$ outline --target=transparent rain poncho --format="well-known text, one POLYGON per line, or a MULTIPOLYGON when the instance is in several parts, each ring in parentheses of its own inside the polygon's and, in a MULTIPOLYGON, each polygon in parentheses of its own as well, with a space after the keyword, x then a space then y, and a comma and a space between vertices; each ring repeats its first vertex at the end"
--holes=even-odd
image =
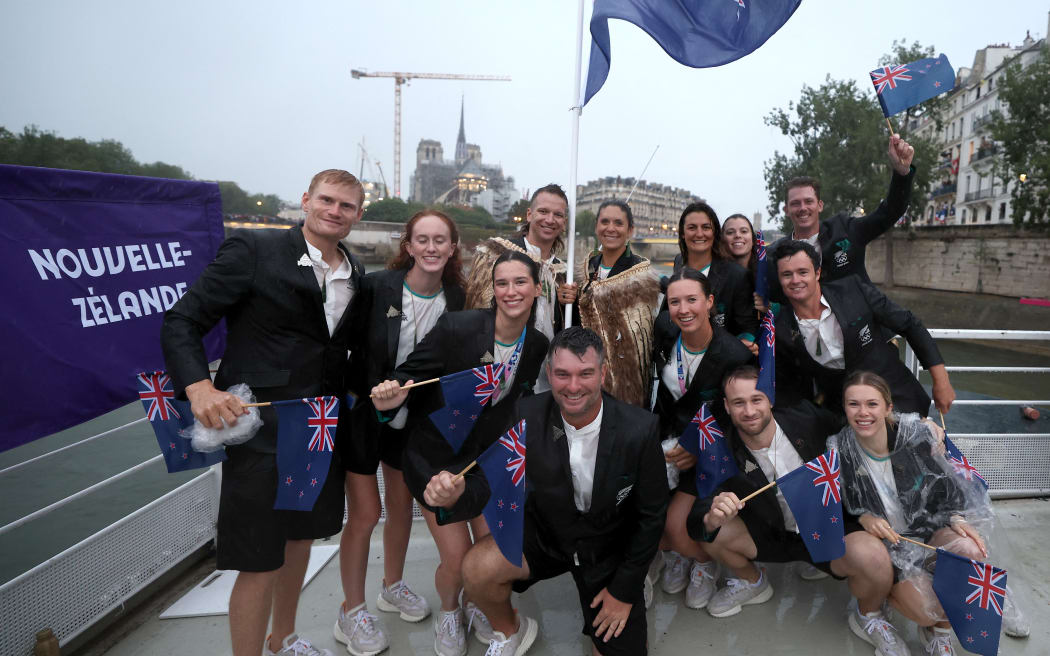
MULTIPOLYGON (((204 452, 218 451, 226 446, 244 443, 253 438, 263 424, 258 407, 249 407, 245 415, 238 417, 235 424, 227 426, 223 420, 223 428, 219 429, 206 428, 196 419, 191 427, 180 431, 181 436, 191 439, 192 448, 197 451, 204 452)), ((253 403, 257 400, 247 384, 240 383, 230 387, 227 391, 237 397, 244 403, 253 403)))
MULTIPOLYGON (((843 504, 850 513, 860 516, 867 514, 887 520, 896 533, 927 544, 935 532, 963 519, 977 531, 991 552, 989 540, 993 535, 995 520, 987 492, 978 482, 966 480, 956 474, 944 451, 943 443, 917 413, 899 415, 897 428, 889 427, 889 460, 875 459, 863 449, 852 428, 848 426, 828 439, 828 447, 837 449, 840 457, 843 504)), ((920 576, 927 578, 935 552, 902 540, 898 545, 887 544, 894 566, 901 571, 900 580, 920 576)), ((951 552, 954 540, 940 546, 951 552)))

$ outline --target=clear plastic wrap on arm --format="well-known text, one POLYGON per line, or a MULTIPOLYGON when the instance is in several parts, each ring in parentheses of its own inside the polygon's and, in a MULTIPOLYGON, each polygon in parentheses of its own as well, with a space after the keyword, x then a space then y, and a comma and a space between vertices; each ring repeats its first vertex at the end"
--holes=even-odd
MULTIPOLYGON (((199 421, 195 421, 191 427, 179 432, 182 436, 191 439, 191 444, 193 449, 200 452, 211 452, 220 450, 226 446, 244 443, 253 438, 263 424, 258 407, 246 408, 247 414, 237 417, 234 424, 218 429, 205 428, 199 421)), ((255 403, 255 398, 247 384, 241 383, 229 387, 227 392, 237 397, 244 403, 255 403)))

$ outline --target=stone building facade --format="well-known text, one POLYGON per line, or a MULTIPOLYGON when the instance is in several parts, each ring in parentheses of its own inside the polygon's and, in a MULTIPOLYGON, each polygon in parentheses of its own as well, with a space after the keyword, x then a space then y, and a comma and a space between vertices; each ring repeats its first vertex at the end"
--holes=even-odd
POLYGON ((602 202, 609 200, 626 200, 630 194, 629 202, 635 222, 637 237, 676 235, 680 212, 690 203, 705 200, 687 190, 657 183, 640 180, 635 188, 636 179, 607 176, 577 186, 577 213, 588 210, 596 213, 602 202))

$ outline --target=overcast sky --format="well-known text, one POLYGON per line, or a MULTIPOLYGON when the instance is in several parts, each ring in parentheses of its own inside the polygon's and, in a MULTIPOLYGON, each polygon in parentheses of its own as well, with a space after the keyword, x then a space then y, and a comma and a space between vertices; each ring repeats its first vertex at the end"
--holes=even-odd
MULTIPOLYGON (((297 199, 314 171, 331 167, 359 170, 357 143, 363 139, 393 184, 393 81, 388 79, 351 79, 349 69, 510 75, 513 82, 415 81, 403 89, 402 193, 406 196, 420 138, 440 139, 451 158, 457 133, 461 95, 465 98, 467 140, 481 146, 485 162, 501 163, 522 192, 550 182, 568 183, 577 3, 571 0, 326 2, 94 0, 90 2, 7 2, 0 25, 0 124, 15 132, 32 123, 65 137, 120 140, 141 162, 160 160, 183 167, 198 178, 234 180, 247 190, 297 199)), ((767 202, 761 167, 776 149, 787 151, 790 144, 761 120, 772 110, 798 98, 802 84, 817 85, 827 76, 854 79, 871 93, 866 75, 898 37, 933 45, 957 67, 972 65, 975 50, 993 43, 1019 44, 1028 29, 1036 39, 1046 34, 1048 4, 1032 0, 1004 2, 955 0, 858 2, 804 0, 795 15, 763 47, 741 60, 716 69, 689 69, 674 62, 641 30, 623 21, 611 21, 612 66, 606 85, 584 110, 581 126, 579 181, 610 175, 638 176, 654 148, 660 146, 645 179, 685 188, 708 199, 720 214, 765 210, 767 202)), ((584 61, 591 41, 585 29, 584 61)))

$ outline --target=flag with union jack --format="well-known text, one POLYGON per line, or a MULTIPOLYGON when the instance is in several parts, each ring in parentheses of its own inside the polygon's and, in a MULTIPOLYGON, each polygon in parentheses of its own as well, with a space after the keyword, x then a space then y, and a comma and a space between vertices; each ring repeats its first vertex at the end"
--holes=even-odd
POLYGON ((759 377, 757 381, 756 388, 767 396, 771 405, 775 404, 775 325, 772 310, 767 310, 762 319, 759 340, 759 352, 758 356, 759 366, 759 377))
POLYGON ((445 406, 433 412, 429 416, 434 425, 450 444, 454 452, 458 453, 485 406, 495 402, 494 398, 499 392, 504 370, 504 363, 497 363, 453 373, 442 377, 440 381, 445 402, 445 406))
POLYGON ((194 421, 189 402, 176 400, 170 376, 163 371, 138 373, 136 377, 140 399, 155 435, 169 473, 207 467, 225 460, 226 456, 223 450, 207 453, 192 450, 191 439, 182 437, 180 431, 191 428, 194 421))
POLYGON ((278 475, 278 489, 274 509, 306 511, 312 510, 327 477, 333 453, 339 414, 339 398, 332 396, 325 396, 272 402, 278 416, 277 457, 278 475))
POLYGON ((970 652, 990 656, 997 654, 1001 629, 1003 609, 1007 592, 1007 571, 988 564, 966 558, 938 548, 933 583, 934 591, 961 645, 970 652))
POLYGON ((769 300, 769 286, 767 277, 768 273, 767 269, 768 263, 766 246, 762 230, 758 230, 755 234, 755 238, 754 255, 756 264, 755 279, 755 291, 763 300, 768 306, 769 300))
POLYGON ((707 403, 703 403, 679 438, 678 445, 698 458, 695 471, 697 494, 701 498, 712 495, 721 483, 737 474, 738 470, 732 452, 720 426, 710 410, 707 403))
POLYGON ((478 457, 477 461, 488 482, 491 494, 482 512, 491 532, 504 557, 518 568, 522 566, 523 540, 523 519, 525 498, 526 450, 526 422, 522 419, 478 457))
POLYGON ((975 467, 971 464, 967 458, 946 435, 944 440, 945 448, 945 455, 956 474, 968 481, 972 482, 986 490, 988 487, 988 483, 975 467))
POLYGON ((954 88, 955 82, 955 73, 946 56, 942 54, 936 58, 925 58, 908 64, 885 66, 880 67, 870 72, 870 76, 883 112, 887 118, 954 88))
POLYGON ((788 504, 795 519, 798 530, 814 562, 825 562, 837 559, 845 553, 839 458, 836 449, 830 449, 821 455, 777 479, 777 488, 788 504))

